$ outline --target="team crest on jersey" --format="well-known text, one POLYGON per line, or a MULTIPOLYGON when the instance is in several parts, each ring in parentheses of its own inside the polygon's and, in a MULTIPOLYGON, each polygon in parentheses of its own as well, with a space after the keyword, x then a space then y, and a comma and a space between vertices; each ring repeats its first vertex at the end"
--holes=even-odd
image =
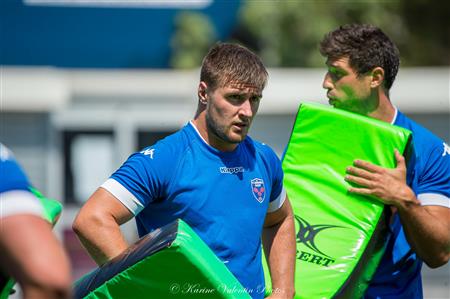
POLYGON ((257 201, 261 203, 264 201, 265 197, 265 189, 264 182, 263 180, 259 178, 256 178, 251 180, 251 186, 253 195, 257 201))

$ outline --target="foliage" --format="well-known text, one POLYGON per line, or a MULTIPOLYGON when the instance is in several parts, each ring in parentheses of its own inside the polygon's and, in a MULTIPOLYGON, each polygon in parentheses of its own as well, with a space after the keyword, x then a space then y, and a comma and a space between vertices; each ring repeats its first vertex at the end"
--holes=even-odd
POLYGON ((449 43, 448 45, 450 12, 448 1, 403 0, 377 1, 364 0, 340 1, 311 0, 295 1, 254 1, 249 0, 242 7, 236 38, 257 51, 269 66, 288 67, 317 67, 323 65, 323 60, 318 50, 318 44, 326 33, 341 25, 348 23, 370 23, 378 26, 393 39, 400 49, 403 65, 448 65, 449 43), (243 36, 240 31, 246 32, 247 36, 243 36))
MULTIPOLYGON (((242 5, 238 18, 238 22, 230 40, 242 43, 257 52, 269 67, 322 67, 324 62, 318 50, 318 45, 325 34, 341 25, 349 23, 369 23, 379 26, 399 47, 403 66, 422 66, 449 65, 450 1, 430 0, 267 0, 247 0, 242 5)), ((173 55, 171 65, 177 68, 188 68, 197 67, 210 45, 214 43, 216 36, 213 25, 208 17, 199 13, 185 12, 178 16, 176 24, 176 32, 172 40, 173 55)))
POLYGON ((214 27, 208 17, 200 13, 192 12, 183 12, 176 16, 175 25, 175 33, 172 39, 171 44, 172 54, 170 63, 172 67, 184 69, 197 67, 205 54, 216 39, 216 34, 214 30, 214 27))

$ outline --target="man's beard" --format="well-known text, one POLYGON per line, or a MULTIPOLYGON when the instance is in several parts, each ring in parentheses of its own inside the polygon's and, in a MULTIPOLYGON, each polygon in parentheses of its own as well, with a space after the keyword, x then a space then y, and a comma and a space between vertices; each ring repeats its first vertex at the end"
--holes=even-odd
POLYGON ((240 140, 234 140, 229 138, 225 133, 226 129, 224 126, 220 126, 207 112, 206 117, 206 122, 207 128, 210 132, 223 141, 224 141, 231 144, 237 144, 241 142, 245 137, 240 140))

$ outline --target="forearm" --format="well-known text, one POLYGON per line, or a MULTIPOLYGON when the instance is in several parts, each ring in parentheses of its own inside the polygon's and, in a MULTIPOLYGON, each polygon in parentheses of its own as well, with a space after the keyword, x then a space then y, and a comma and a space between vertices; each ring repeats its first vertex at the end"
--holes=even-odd
POLYGON ((90 255, 98 265, 102 265, 118 255, 128 248, 128 245, 118 225, 113 218, 104 218, 92 217, 88 220, 87 217, 78 216, 73 225, 73 228, 81 242, 90 255))
POLYGON ((19 214, 0 219, 0 265, 5 274, 12 276, 21 286, 23 293, 23 298, 69 298, 71 286, 70 267, 69 261, 60 243, 52 233, 50 224, 39 216, 24 214, 19 214))
POLYGON ((292 298, 295 291, 294 285, 295 263, 296 248, 294 223, 292 214, 290 215, 281 222, 273 226, 265 227, 263 231, 263 244, 270 271, 272 282, 272 288, 275 296, 278 295, 284 298, 292 298))
POLYGON ((450 226, 449 222, 450 216, 450 209, 443 207, 433 207, 421 206, 414 194, 410 199, 402 202, 397 207, 407 240, 412 248, 421 259, 429 266, 433 268, 438 267, 448 262, 450 255, 450 226), (439 215, 436 209, 439 209, 439 215))

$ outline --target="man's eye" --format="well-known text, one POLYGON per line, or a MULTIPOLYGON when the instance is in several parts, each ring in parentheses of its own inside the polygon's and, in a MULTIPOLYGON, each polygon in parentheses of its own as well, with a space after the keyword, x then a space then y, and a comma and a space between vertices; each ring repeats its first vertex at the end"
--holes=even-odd
POLYGON ((343 74, 342 73, 335 70, 331 71, 330 69, 329 73, 331 77, 333 80, 337 80, 341 78, 343 74))
POLYGON ((261 97, 259 96, 253 96, 255 97, 251 97, 250 100, 255 103, 259 102, 261 99, 261 97))
POLYGON ((232 94, 234 95, 230 95, 227 97, 229 100, 236 101, 240 101, 242 98, 242 96, 237 94, 232 94))

